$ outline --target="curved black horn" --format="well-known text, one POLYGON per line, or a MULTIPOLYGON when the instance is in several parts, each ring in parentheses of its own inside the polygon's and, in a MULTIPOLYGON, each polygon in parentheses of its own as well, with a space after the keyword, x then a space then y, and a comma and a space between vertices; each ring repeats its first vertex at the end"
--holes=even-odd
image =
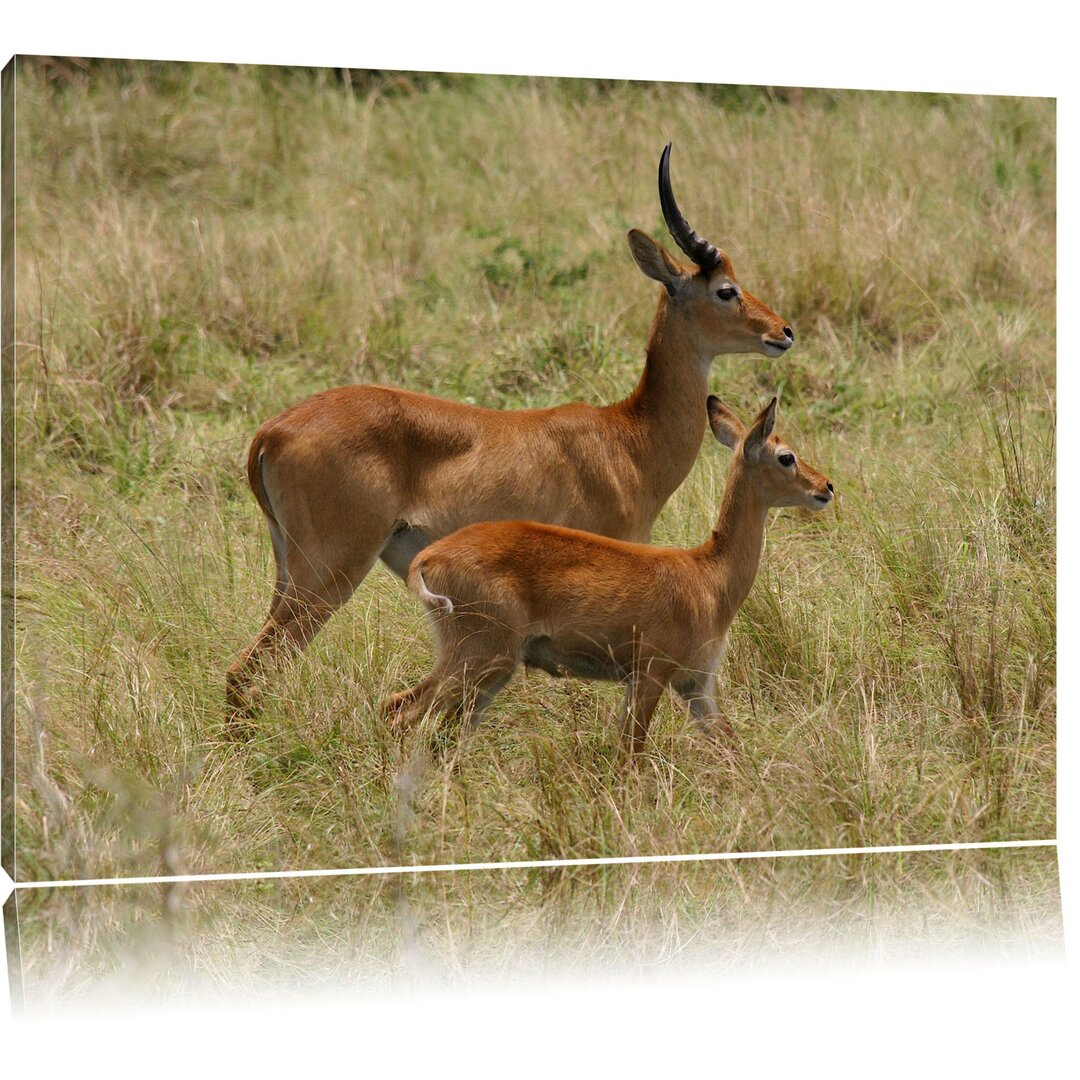
POLYGON ((683 252, 704 270, 711 271, 721 264, 722 256, 719 250, 694 232, 678 208, 671 189, 669 170, 669 160, 672 143, 668 143, 662 153, 659 165, 659 197, 664 218, 671 235, 683 252))

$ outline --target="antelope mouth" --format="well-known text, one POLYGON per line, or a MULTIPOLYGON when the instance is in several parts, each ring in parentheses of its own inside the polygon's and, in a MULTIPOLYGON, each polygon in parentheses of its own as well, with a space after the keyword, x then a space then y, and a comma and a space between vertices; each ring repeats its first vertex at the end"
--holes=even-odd
POLYGON ((832 501, 832 493, 828 494, 815 494, 813 498, 819 507, 823 507, 832 501))
POLYGON ((778 340, 763 338, 762 343, 765 355, 773 357, 781 355, 790 349, 793 345, 793 341, 788 339, 778 340))

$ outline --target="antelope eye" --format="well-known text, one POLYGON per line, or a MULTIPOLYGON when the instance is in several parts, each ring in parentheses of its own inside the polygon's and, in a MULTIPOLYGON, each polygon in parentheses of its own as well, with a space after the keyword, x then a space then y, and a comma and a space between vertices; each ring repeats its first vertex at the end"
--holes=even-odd
POLYGON ((777 461, 778 459, 779 464, 785 467, 791 466, 795 461, 795 455, 789 452, 786 452, 779 455, 777 461))
POLYGON ((728 301, 734 299, 737 295, 737 289, 733 286, 728 285, 718 289, 716 295, 722 300, 728 301))

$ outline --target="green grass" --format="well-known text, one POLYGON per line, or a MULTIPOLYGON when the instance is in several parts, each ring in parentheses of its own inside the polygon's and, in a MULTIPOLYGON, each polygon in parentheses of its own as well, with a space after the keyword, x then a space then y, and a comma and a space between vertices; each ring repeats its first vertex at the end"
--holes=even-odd
MULTIPOLYGON (((355 77, 350 88, 323 71, 100 63, 78 71, 24 61, 18 75, 17 870, 19 878, 562 857, 1053 837, 1055 826, 1055 109, 1047 100, 810 91, 790 101, 749 89, 469 77, 355 77), (433 649, 415 600, 382 567, 281 678, 249 744, 222 738, 224 670, 264 619, 273 575, 268 538, 243 476, 247 444, 259 422, 310 392, 341 383, 379 381, 501 408, 618 399, 636 384, 656 297, 625 249, 630 225, 664 236, 655 190, 656 158, 671 138, 677 196, 695 228, 728 249, 741 280, 795 327, 798 347, 787 358, 718 357, 710 387, 744 414, 781 392, 780 431, 836 484, 838 499, 819 517, 783 512, 771 520, 759 581, 736 621, 720 685, 742 749, 731 761, 697 738, 673 701, 662 703, 641 770, 626 773, 616 762, 615 687, 520 675, 494 705, 456 773, 435 771, 405 808, 396 783, 403 756, 378 717, 378 701, 429 670, 433 649)), ((718 509, 727 453, 710 441, 653 530, 656 542, 693 545, 705 537, 718 509)))

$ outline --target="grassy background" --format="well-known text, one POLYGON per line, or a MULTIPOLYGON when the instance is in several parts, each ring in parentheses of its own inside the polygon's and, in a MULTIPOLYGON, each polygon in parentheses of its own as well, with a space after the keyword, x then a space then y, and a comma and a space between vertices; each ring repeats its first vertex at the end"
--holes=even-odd
MULTIPOLYGON (((746 88, 366 73, 150 64, 25 63, 18 72, 17 876, 21 879, 118 874, 1052 837, 1054 830, 1055 111, 1051 101, 818 91, 789 95, 746 88), (224 670, 265 618, 272 576, 268 537, 243 475, 247 444, 258 423, 306 394, 338 383, 378 381, 499 407, 616 400, 636 384, 656 296, 625 250, 630 225, 664 236, 655 190, 656 157, 671 139, 675 191, 694 228, 729 250, 741 280, 795 327, 798 347, 786 358, 718 357, 710 386, 745 415, 779 391, 781 433, 833 479, 839 499, 821 516, 784 512, 772 519, 759 581, 736 622, 721 684, 743 751, 732 763, 694 736, 674 702, 661 705, 642 770, 626 775, 615 766, 617 687, 520 675, 491 710, 457 775, 430 775, 410 808, 397 794, 401 754, 377 718, 378 700, 427 671, 433 650, 415 600, 381 567, 281 679, 251 744, 222 738, 224 670)), ((727 453, 710 441, 653 530, 658 543, 697 544, 716 518, 727 453)))

